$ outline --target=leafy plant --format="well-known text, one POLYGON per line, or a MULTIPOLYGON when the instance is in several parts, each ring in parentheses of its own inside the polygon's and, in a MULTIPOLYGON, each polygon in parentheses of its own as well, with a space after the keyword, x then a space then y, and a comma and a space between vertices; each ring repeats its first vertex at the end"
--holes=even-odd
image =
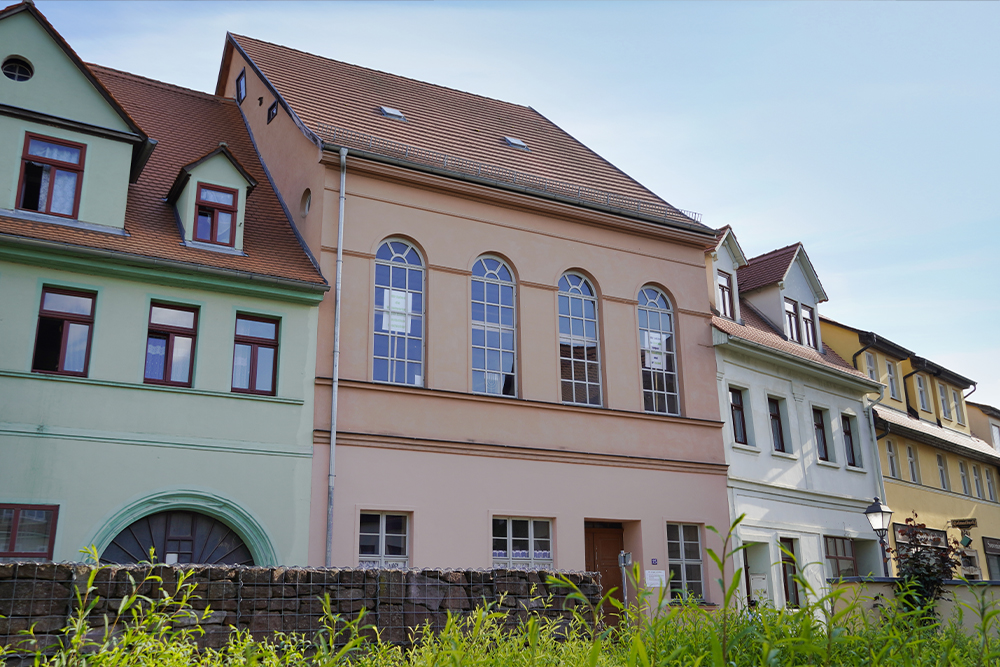
POLYGON ((925 524, 919 522, 917 513, 913 512, 900 530, 896 548, 889 550, 896 560, 898 578, 897 595, 913 608, 922 609, 932 615, 935 603, 946 596, 944 582, 954 578, 954 570, 961 565, 961 548, 957 541, 950 541, 928 530, 925 524))

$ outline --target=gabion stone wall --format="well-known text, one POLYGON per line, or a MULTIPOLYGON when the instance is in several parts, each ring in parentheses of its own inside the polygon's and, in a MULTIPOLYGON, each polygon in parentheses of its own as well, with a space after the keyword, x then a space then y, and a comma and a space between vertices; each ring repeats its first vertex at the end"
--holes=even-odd
MULTIPOLYGON (((175 626, 200 624, 205 633, 198 641, 205 646, 223 646, 233 628, 248 630, 259 639, 277 632, 294 632, 312 636, 323 627, 322 599, 329 594, 331 610, 349 620, 366 610, 364 623, 375 627, 384 641, 407 644, 411 629, 428 624, 435 630, 442 628, 449 614, 467 614, 488 602, 507 615, 507 623, 513 625, 536 613, 551 618, 570 617, 568 590, 544 584, 550 573, 509 570, 362 570, 356 569, 219 566, 115 566, 99 568, 91 595, 100 597, 92 613, 91 626, 104 628, 104 615, 112 623, 122 598, 133 592, 129 576, 138 584, 150 573, 163 581, 141 584, 138 593, 154 599, 162 599, 161 588, 173 596, 177 590, 178 572, 191 572, 188 582, 195 585, 191 606, 200 618, 207 607, 212 611, 203 621, 178 615, 175 626)), ((77 564, 0 563, 0 617, 0 643, 22 651, 34 649, 20 632, 33 626, 39 648, 59 642, 59 632, 77 607, 77 589, 82 595, 93 566, 77 564)), ((601 595, 598 574, 567 572, 565 574, 596 607, 601 595)))

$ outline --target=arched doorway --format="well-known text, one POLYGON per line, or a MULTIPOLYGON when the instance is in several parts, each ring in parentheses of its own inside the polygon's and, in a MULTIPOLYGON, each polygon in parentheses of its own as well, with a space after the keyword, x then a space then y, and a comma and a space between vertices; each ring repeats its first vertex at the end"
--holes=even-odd
POLYGON ((181 563, 254 565, 253 556, 241 536, 226 524, 212 517, 189 510, 175 510, 152 514, 135 521, 119 533, 105 549, 101 556, 101 562, 125 564, 150 560, 150 548, 154 550, 156 562, 170 564, 181 563))

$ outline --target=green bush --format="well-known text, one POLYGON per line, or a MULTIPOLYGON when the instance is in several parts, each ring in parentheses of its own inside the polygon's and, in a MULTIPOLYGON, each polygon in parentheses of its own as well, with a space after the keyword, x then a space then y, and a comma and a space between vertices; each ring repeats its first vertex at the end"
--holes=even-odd
MULTIPOLYGON (((865 611, 861 596, 848 599, 842 589, 820 595, 800 576, 798 582, 806 601, 800 609, 743 608, 736 598, 741 569, 723 582, 724 599, 718 608, 699 607, 694 600, 678 604, 644 590, 628 609, 621 608, 618 626, 602 623, 599 604, 594 605, 567 579, 551 579, 548 585, 564 587, 568 611, 563 619, 532 616, 512 629, 506 623, 509 618, 496 607, 482 607, 466 617, 450 616, 442 631, 435 633, 427 627, 413 633, 407 648, 381 641, 362 615, 349 621, 331 612, 328 598, 324 607, 325 629, 314 637, 278 633, 266 641, 256 640, 247 632, 233 632, 222 649, 198 648, 196 640, 202 630, 196 625, 177 626, 177 619, 195 614, 190 605, 194 586, 181 570, 176 594, 154 600, 136 593, 155 576, 133 584, 133 594, 123 599, 114 619, 93 624, 95 570, 78 600, 79 609, 62 633, 61 645, 37 650, 28 661, 39 667, 332 667, 339 664, 360 667, 549 667, 578 664, 582 667, 759 666, 821 665, 826 666, 985 666, 1000 664, 1000 642, 994 625, 1000 610, 981 593, 973 604, 958 607, 960 613, 974 615, 976 632, 963 633, 959 616, 943 623, 908 603, 884 600, 875 611, 865 611)), ((720 552, 708 551, 718 570, 738 552, 729 550, 732 528, 720 552)), ((0 646, 0 664, 10 654, 0 646)))

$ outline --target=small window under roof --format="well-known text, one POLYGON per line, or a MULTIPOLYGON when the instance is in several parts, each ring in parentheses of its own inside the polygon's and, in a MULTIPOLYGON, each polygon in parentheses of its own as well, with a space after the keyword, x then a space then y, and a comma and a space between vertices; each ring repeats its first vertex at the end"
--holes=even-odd
POLYGON ((390 107, 384 106, 380 106, 379 109, 380 112, 383 116, 397 120, 406 122, 406 117, 400 110, 390 107))
POLYGON ((529 150, 525 142, 517 138, 505 136, 504 139, 505 143, 509 146, 524 150, 529 150))

